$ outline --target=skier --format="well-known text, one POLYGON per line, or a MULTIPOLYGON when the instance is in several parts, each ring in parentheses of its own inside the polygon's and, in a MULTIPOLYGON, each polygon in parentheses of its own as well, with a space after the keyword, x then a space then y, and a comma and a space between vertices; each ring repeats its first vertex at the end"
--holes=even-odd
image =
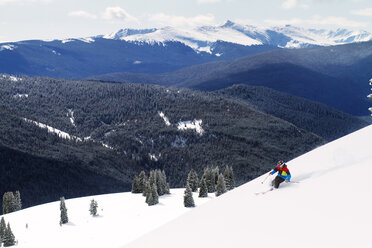
POLYGON ((278 188, 280 184, 280 183, 285 182, 283 181, 289 182, 291 178, 291 175, 288 169, 286 164, 282 161, 280 161, 276 164, 278 165, 270 172, 270 175, 272 175, 278 172, 278 174, 272 182, 272 186, 275 188, 278 188))

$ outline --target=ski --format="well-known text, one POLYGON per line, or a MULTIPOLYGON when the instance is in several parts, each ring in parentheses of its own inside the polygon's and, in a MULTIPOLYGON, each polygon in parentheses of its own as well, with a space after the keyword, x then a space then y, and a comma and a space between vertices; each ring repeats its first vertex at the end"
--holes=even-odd
POLYGON ((265 191, 255 193, 255 195, 263 195, 273 190, 275 188, 271 188, 265 191))

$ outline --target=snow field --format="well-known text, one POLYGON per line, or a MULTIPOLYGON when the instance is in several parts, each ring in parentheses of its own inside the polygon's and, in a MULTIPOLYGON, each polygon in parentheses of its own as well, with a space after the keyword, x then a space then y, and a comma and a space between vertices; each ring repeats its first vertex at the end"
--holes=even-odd
MULTIPOLYGON (((17 247, 33 247, 37 248, 64 247, 110 247, 108 248, 120 247, 140 237, 144 234, 153 230, 181 215, 191 210, 183 206, 183 201, 184 189, 171 189, 171 195, 160 196, 159 204, 151 207, 145 203, 145 198, 140 194, 123 193, 103 195, 65 200, 68 211, 69 223, 61 226, 59 224, 60 216, 59 201, 46 204, 22 210, 22 211, 4 215, 5 221, 10 223, 13 232, 19 242, 17 247), (94 198, 98 204, 98 212, 99 216, 95 217, 90 216, 89 211, 90 202, 94 198)), ((198 198, 195 192, 194 197, 197 207, 214 198, 212 194, 207 198, 198 198)))
POLYGON ((260 177, 215 199, 176 219, 124 247, 128 248, 141 247, 183 248, 190 247, 231 247, 238 248, 242 247, 270 248, 274 247, 297 248, 348 248, 352 247, 361 248, 372 247, 370 236, 372 217, 371 211, 372 207, 370 177, 372 170, 372 125, 349 135, 318 148, 287 163, 292 175, 292 180, 300 183, 282 183, 279 189, 258 196, 254 193, 267 190, 273 175, 262 184, 267 174, 260 177))

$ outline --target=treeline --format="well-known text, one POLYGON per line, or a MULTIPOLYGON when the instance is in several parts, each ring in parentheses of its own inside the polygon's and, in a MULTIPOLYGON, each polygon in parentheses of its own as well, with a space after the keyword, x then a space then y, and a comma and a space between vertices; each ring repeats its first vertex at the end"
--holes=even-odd
MULTIPOLYGON (((216 196, 220 196, 229 190, 232 190, 235 186, 235 179, 233 170, 231 166, 226 167, 223 173, 220 173, 218 166, 214 168, 209 167, 204 169, 204 173, 200 179, 196 171, 192 169, 188 174, 186 182, 186 187, 184 199, 184 207, 194 207, 195 205, 193 198, 192 192, 198 192, 199 188, 199 197, 208 197, 208 193, 215 193, 216 196)), ((166 180, 166 176, 164 171, 156 170, 151 170, 148 177, 145 171, 141 171, 139 175, 134 177, 132 184, 132 193, 137 194, 142 194, 146 198, 145 202, 150 206, 155 205, 159 203, 159 196, 170 194, 169 185, 166 180)))

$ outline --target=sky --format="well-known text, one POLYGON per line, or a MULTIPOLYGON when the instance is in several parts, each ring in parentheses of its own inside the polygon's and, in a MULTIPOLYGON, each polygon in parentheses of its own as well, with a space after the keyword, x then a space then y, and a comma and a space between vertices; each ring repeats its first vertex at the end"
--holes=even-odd
POLYGON ((221 25, 228 20, 243 24, 259 26, 279 26, 289 24, 301 27, 310 27, 320 29, 327 29, 344 28, 356 30, 364 30, 372 33, 372 0, 366 0, 99 0, 0 0, 0 42, 9 42, 33 39, 54 39, 77 38, 109 34, 123 28, 148 28, 170 26, 183 26, 188 27, 204 25, 221 25))

